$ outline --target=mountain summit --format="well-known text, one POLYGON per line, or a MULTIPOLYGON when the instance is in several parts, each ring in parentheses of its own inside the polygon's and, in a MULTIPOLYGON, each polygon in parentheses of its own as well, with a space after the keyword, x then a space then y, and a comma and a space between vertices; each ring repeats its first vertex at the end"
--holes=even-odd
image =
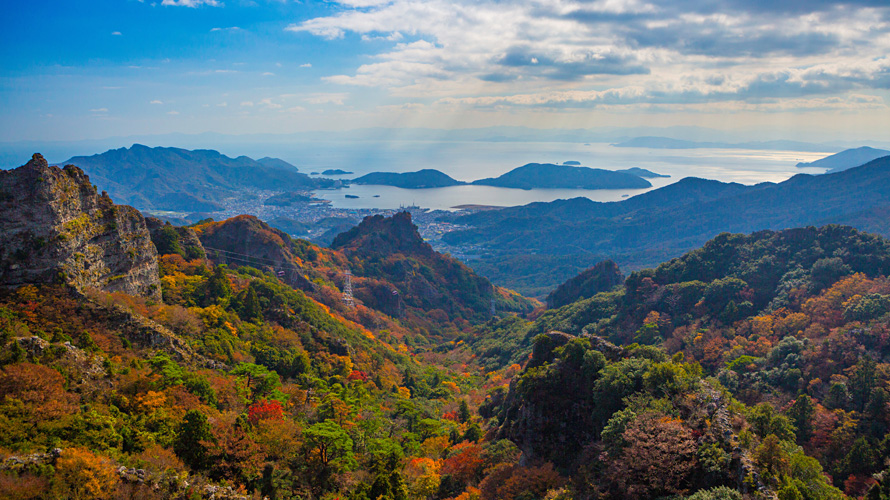
POLYGON ((193 211, 213 211, 221 208, 220 201, 246 188, 277 190, 311 189, 329 185, 333 182, 327 179, 313 179, 281 160, 266 158, 256 161, 245 156, 231 158, 213 150, 189 150, 177 148, 154 147, 135 144, 131 147, 110 150, 98 155, 73 157, 63 163, 76 165, 88 173, 99 188, 107 191, 115 199, 143 209, 155 209, 193 211))
POLYGON ((99 194, 82 170, 72 165, 61 168, 49 166, 41 154, 35 154, 28 163, 14 170, 0 172, 0 232, 3 236, 3 243, 0 247, 0 283, 9 287, 30 284, 66 282, 80 289, 88 287, 158 298, 160 294, 156 248, 151 241, 144 217, 132 207, 115 205, 106 193, 99 194))

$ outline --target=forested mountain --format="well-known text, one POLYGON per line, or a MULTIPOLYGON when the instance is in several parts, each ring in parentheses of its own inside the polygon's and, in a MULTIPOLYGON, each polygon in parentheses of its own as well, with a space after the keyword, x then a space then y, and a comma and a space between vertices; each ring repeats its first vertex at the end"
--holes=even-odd
MULTIPOLYGON (((855 497, 884 498, 871 475, 885 469, 890 455, 890 337, 887 330, 890 317, 890 241, 837 225, 741 235, 722 234, 697 250, 652 269, 632 273, 621 287, 545 313, 532 322, 506 318, 479 328, 466 340, 481 362, 491 369, 532 358, 507 390, 492 393, 480 413, 497 419, 497 436, 511 439, 530 457, 546 460, 574 478, 577 489, 594 498, 651 498, 691 489, 725 486, 746 489, 733 483, 756 467, 760 471, 753 483, 779 492, 779 498, 842 498, 840 489, 855 497)), ((742 498, 730 496, 700 496, 704 498, 742 498)))
MULTIPOLYGON (((491 254, 472 265, 483 273, 491 263, 511 256, 535 254, 539 260, 546 255, 555 256, 581 254, 585 260, 611 258, 623 267, 632 269, 655 264, 702 244, 718 232, 749 232, 764 229, 778 229, 839 221, 855 226, 868 225, 869 229, 884 235, 890 234, 890 226, 874 218, 874 211, 890 205, 890 156, 839 173, 815 176, 801 174, 779 184, 766 183, 750 186, 695 179, 685 179, 671 185, 620 202, 599 203, 581 199, 534 204, 454 218, 454 222, 471 225, 471 229, 447 233, 443 238, 450 244, 477 244, 488 250, 491 254)), ((517 277, 504 273, 498 277, 500 282, 524 291, 524 287, 513 286, 517 277)), ((569 276, 555 276, 551 287, 569 276)), ((515 266, 520 273, 525 270, 520 266, 515 266)))
POLYGON ((194 211, 212 211, 221 208, 218 202, 245 188, 280 190, 311 189, 328 186, 333 182, 327 179, 314 179, 298 172, 296 168, 284 161, 268 157, 258 161, 243 156, 231 158, 212 150, 188 150, 176 148, 151 147, 135 144, 130 149, 122 148, 91 156, 74 157, 62 163, 76 165, 85 171, 101 191, 107 191, 115 200, 143 209, 194 211))
POLYGON ((828 169, 828 173, 834 173, 856 167, 882 157, 890 155, 890 151, 863 146, 853 149, 848 149, 813 162, 802 162, 797 164, 797 167, 815 167, 828 169))
POLYGON ((91 263, 47 279, 28 280, 29 257, 21 252, 0 253, 0 268, 18 272, 0 291, 0 498, 284 499, 415 500, 810 499, 887 498, 890 450, 890 242, 840 225, 716 237, 701 248, 652 269, 633 272, 623 281, 615 263, 604 263, 569 282, 554 295, 551 310, 492 284, 449 256, 436 253, 420 237, 407 212, 390 218, 369 217, 325 248, 289 236, 248 215, 176 228, 100 197, 80 169, 30 165, 0 176, 0 220, 19 235, 45 235, 61 225, 68 232, 47 242, 70 252, 47 252, 42 258, 91 263), (139 270, 125 289, 67 274, 101 265, 103 258, 139 270), (153 250, 141 253, 123 243, 136 238, 153 250), (355 303, 344 300, 349 270, 355 303))
POLYGON ((470 184, 525 189, 561 188, 572 189, 631 189, 652 187, 650 183, 634 173, 620 172, 569 165, 562 165, 530 163, 514 169, 495 178, 478 179, 470 184))

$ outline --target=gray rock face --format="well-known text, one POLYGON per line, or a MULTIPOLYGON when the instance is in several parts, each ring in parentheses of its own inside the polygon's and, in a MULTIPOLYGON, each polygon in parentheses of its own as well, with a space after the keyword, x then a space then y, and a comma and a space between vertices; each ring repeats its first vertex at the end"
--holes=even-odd
POLYGON ((93 288, 108 292, 120 292, 160 299, 157 252, 152 242, 143 216, 132 207, 117 205, 104 193, 100 195, 80 168, 69 165, 64 168, 50 167, 41 155, 35 154, 26 165, 10 171, 0 171, 0 286, 17 286, 25 284, 67 283, 78 289, 93 288))

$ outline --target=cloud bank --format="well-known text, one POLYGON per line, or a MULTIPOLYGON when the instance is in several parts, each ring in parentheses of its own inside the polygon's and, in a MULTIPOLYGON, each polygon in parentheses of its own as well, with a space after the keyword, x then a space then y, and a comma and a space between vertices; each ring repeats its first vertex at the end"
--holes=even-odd
MULTIPOLYGON (((342 0, 336 13, 289 25, 287 31, 307 33, 333 41, 356 35, 368 43, 369 61, 349 71, 324 78, 329 83, 360 88, 378 88, 403 98, 476 106, 532 106, 561 108, 630 105, 698 105, 702 103, 736 101, 750 107, 776 108, 776 101, 826 105, 828 97, 841 97, 832 106, 862 106, 849 95, 890 90, 890 8, 884 0, 781 0, 519 0, 511 2, 492 0, 342 0)), ((873 98, 869 105, 881 105, 881 98, 873 98)))

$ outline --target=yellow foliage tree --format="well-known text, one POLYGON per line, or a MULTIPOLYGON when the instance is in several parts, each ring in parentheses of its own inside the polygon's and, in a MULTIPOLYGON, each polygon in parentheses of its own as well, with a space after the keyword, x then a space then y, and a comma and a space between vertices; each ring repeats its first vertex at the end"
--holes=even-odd
POLYGON ((113 463, 107 458, 95 455, 87 449, 79 448, 71 448, 65 450, 56 462, 56 490, 57 498, 69 498, 79 500, 104 499, 112 497, 119 480, 113 463))

